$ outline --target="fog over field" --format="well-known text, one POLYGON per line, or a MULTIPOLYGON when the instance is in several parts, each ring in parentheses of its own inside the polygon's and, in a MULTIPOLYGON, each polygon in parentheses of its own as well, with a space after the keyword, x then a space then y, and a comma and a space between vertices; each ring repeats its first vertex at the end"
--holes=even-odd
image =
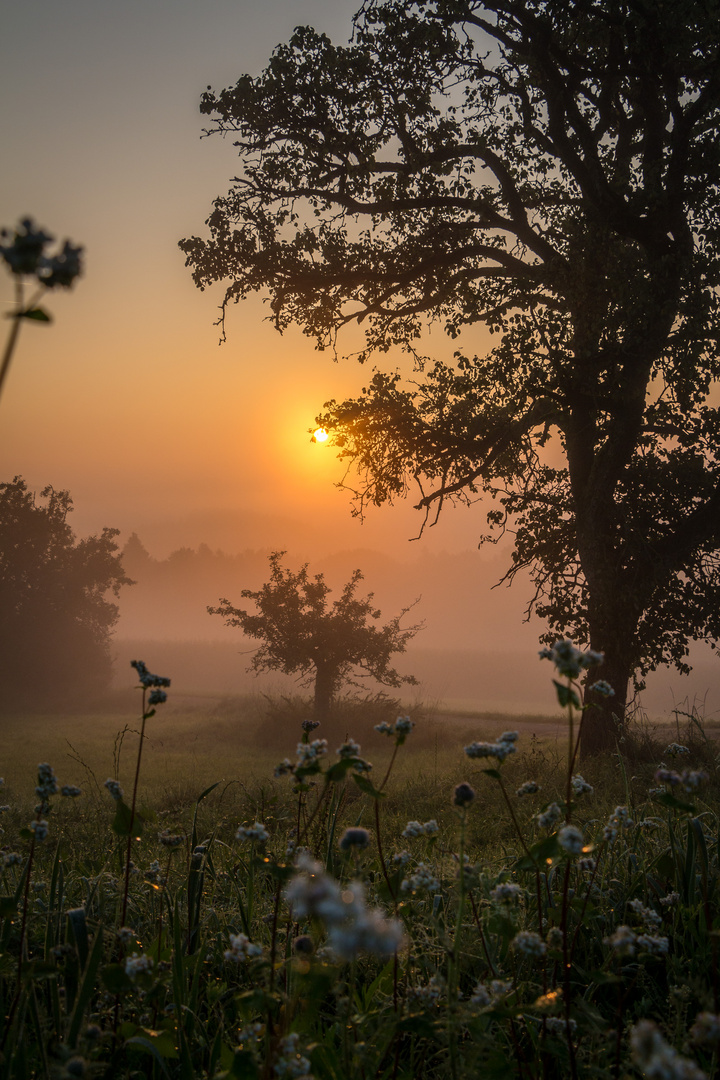
MULTIPOLYGON (((499 582, 509 563, 507 549, 444 552, 409 543, 407 559, 364 548, 311 556, 318 548, 317 540, 297 530, 297 548, 290 548, 283 562, 294 570, 308 561, 311 573, 323 573, 335 596, 355 568, 363 571, 362 595, 372 591, 384 621, 418 600, 406 618, 407 623, 425 622, 425 627, 397 660, 400 672, 415 674, 420 685, 402 690, 403 700, 420 700, 447 711, 557 712, 549 666, 537 659, 542 623, 536 618, 524 622, 525 609, 532 592, 528 576, 519 574, 512 587, 499 582)), ((256 644, 205 610, 225 597, 236 607, 253 606, 240 598, 243 588, 256 589, 268 578, 268 544, 231 553, 205 545, 179 547, 158 559, 136 533, 125 542, 123 563, 135 585, 123 590, 120 600, 120 617, 114 643, 116 687, 129 685, 129 661, 139 655, 172 678, 175 692, 226 694, 242 693, 295 694, 304 692, 295 679, 277 674, 257 676, 247 671, 256 644)), ((717 717, 720 706, 720 664, 709 648, 697 646, 692 654, 693 672, 687 677, 666 669, 651 677, 641 699, 650 716, 667 715, 675 705, 699 704, 708 718, 717 717)), ((294 538, 277 528, 285 543, 294 538)), ((368 681, 367 691, 379 689, 368 681)))

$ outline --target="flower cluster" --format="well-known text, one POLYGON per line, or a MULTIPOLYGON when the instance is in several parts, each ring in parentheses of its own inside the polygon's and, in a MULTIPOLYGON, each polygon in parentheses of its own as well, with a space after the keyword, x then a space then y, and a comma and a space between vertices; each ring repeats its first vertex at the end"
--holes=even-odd
POLYGON ((125 963, 125 973, 132 979, 143 973, 150 972, 154 966, 154 962, 152 957, 148 955, 140 955, 134 951, 131 956, 126 958, 125 963))
POLYGON ((45 252, 46 247, 54 242, 54 237, 35 225, 30 217, 22 219, 12 235, 8 229, 0 229, 0 255, 13 275, 20 276, 33 276, 43 287, 51 289, 56 287, 69 288, 82 271, 81 257, 84 248, 71 244, 67 239, 60 251, 53 256, 48 256, 45 252))
POLYGON ((609 817, 608 821, 603 831, 603 840, 612 842, 616 839, 620 829, 626 829, 632 826, 633 822, 626 806, 617 806, 609 817))
POLYGON ((357 848, 364 849, 369 845, 370 837, 369 831, 361 827, 350 827, 345 830, 339 842, 340 849, 344 851, 348 851, 352 848, 357 848))
POLYGON ((112 778, 108 778, 104 783, 104 785, 113 799, 116 801, 121 801, 123 797, 123 791, 118 781, 112 778))
POLYGON ((604 654, 590 650, 583 652, 577 649, 569 639, 556 641, 550 650, 546 648, 539 652, 540 658, 551 660, 559 674, 571 679, 578 679, 583 671, 602 664, 604 660, 604 654))
POLYGON ((483 983, 478 983, 474 989, 470 999, 471 1004, 482 1007, 486 1007, 492 1005, 499 1000, 507 995, 512 989, 512 982, 505 980, 492 980, 489 986, 483 983))
POLYGON ((553 802, 543 811, 536 816, 536 820, 539 827, 548 829, 555 825, 561 819, 563 815, 562 811, 557 803, 553 802))
POLYGON ((326 873, 321 863, 317 862, 307 853, 301 853, 296 860, 296 873, 286 887, 285 898, 292 907, 294 918, 319 918, 326 925, 329 947, 338 958, 345 960, 354 959, 362 950, 381 956, 391 955, 401 946, 403 939, 402 925, 398 920, 388 919, 380 909, 366 907, 363 884, 353 881, 345 888, 326 873))
POLYGON ((243 842, 249 841, 263 843, 267 842, 269 838, 269 834, 264 824, 256 821, 255 823, 249 826, 239 826, 235 835, 236 840, 243 842))
POLYGON ((286 1077, 295 1080, 313 1080, 310 1071, 310 1061, 298 1052, 299 1037, 297 1033, 292 1033, 279 1040, 279 1047, 280 1052, 274 1063, 273 1071, 276 1076, 282 1078, 286 1077))
POLYGON ((534 781, 525 781, 516 791, 516 795, 519 797, 523 797, 535 794, 541 790, 540 785, 534 781))
POLYGON ((163 703, 167 700, 167 695, 162 688, 170 688, 171 682, 169 678, 159 676, 150 672, 143 661, 133 660, 130 665, 136 669, 141 686, 145 689, 153 688, 148 699, 148 706, 153 707, 163 703))
POLYGON ((578 855, 582 853, 584 848, 584 839, 581 831, 575 825, 566 825, 558 832, 557 836, 558 842, 562 848, 572 855, 578 855))
POLYGON ((224 952, 224 958, 229 961, 233 961, 237 962, 246 961, 262 955, 262 946, 251 942, 247 936, 241 932, 237 935, 230 933, 230 949, 224 952))
POLYGON ((440 884, 432 869, 423 863, 419 863, 414 872, 410 877, 403 881, 401 887, 402 891, 414 894, 420 892, 436 892, 440 888, 440 884))
POLYGON ((571 779, 571 785, 574 796, 580 796, 584 794, 593 794, 594 790, 593 786, 586 782, 580 774, 574 774, 571 779))
POLYGON ((499 762, 504 761, 506 757, 515 752, 517 748, 515 744, 519 738, 518 731, 509 731, 504 733, 494 742, 473 742, 464 748, 465 754, 471 758, 494 758, 499 762))
POLYGON ((399 743, 404 742, 405 738, 410 734, 414 727, 414 723, 409 716, 399 716, 393 724, 383 721, 375 726, 374 730, 380 733, 396 738, 399 743))
POLYGON ((708 779, 708 774, 702 770, 683 770, 680 774, 679 772, 662 767, 655 772, 655 778, 658 782, 666 784, 671 787, 681 787, 685 792, 690 793, 698 790, 701 784, 708 779))
POLYGON ((633 1028, 630 1035, 631 1054, 633 1062, 646 1076, 660 1078, 664 1080, 706 1080, 706 1074, 690 1060, 679 1055, 677 1051, 666 1042, 656 1024, 649 1020, 641 1020, 633 1028))
POLYGON ((518 900, 522 894, 522 890, 518 884, 510 882, 499 882, 490 892, 490 897, 493 902, 503 904, 511 903, 518 900))
POLYGON ((432 836, 438 833, 439 829, 438 823, 435 819, 431 819, 424 823, 413 820, 408 822, 401 835, 406 838, 417 838, 423 836, 432 836))
POLYGON ((547 951, 547 946, 536 932, 532 931, 520 931, 514 938, 511 944, 515 951, 532 958, 539 958, 545 955, 547 951))

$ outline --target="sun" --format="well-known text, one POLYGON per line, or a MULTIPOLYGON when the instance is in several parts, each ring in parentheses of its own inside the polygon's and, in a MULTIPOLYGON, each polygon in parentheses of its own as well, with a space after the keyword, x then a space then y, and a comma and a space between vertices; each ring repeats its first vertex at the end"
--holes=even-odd
POLYGON ((319 443, 323 443, 327 441, 329 437, 328 433, 324 428, 319 428, 314 431, 312 438, 312 441, 319 443))

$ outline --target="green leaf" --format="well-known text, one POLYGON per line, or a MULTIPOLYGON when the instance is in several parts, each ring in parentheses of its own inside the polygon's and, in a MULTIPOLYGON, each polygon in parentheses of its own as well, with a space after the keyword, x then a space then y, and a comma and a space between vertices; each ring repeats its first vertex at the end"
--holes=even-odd
POLYGON ((14 896, 0 896, 0 917, 4 918, 9 917, 14 917, 17 912, 17 902, 14 896))
MULTIPOLYGON (((116 834, 120 836, 126 837, 130 835, 130 828, 132 816, 131 808, 122 800, 119 800, 116 805, 116 813, 111 827, 116 834)), ((133 835, 139 838, 142 832, 143 819, 141 815, 136 811, 132 825, 133 835)))
POLYGON ((138 1041, 143 1041, 148 1044, 162 1057, 168 1059, 178 1059, 178 1054, 172 1034, 169 1030, 156 1030, 139 1027, 134 1035, 126 1040, 126 1045, 137 1045, 138 1041))
POLYGON ((331 782, 338 782, 343 780, 346 776, 348 770, 352 768, 355 763, 355 759, 351 758, 344 758, 339 760, 327 769, 325 776, 326 783, 331 782))
POLYGON ((516 864, 516 868, 522 870, 533 870, 543 863, 547 865, 549 860, 552 860, 563 853, 558 842, 556 835, 545 838, 535 844, 529 849, 529 853, 520 858, 516 864))
POLYGON ((362 792, 369 795, 376 800, 386 797, 386 793, 377 790, 369 780, 365 777, 354 773, 352 778, 362 792))
POLYGON ((29 308, 23 311, 18 312, 16 317, 45 323, 49 323, 52 321, 51 317, 44 309, 37 307, 33 308, 29 308))
POLYGON ((667 807, 689 813, 696 814, 696 807, 692 804, 679 799, 669 792, 665 792, 654 797, 655 801, 667 807))
POLYGON ((133 983, 129 976, 125 972, 124 965, 120 964, 109 964, 101 969, 101 977, 104 984, 110 993, 118 994, 132 989, 133 983))
POLYGON ((498 769, 491 768, 481 770, 483 773, 494 779, 501 780, 501 775, 498 769))
POLYGON ((566 708, 570 703, 575 709, 580 709, 580 702, 576 693, 572 687, 553 679, 553 683, 556 689, 557 699, 561 707, 566 708))

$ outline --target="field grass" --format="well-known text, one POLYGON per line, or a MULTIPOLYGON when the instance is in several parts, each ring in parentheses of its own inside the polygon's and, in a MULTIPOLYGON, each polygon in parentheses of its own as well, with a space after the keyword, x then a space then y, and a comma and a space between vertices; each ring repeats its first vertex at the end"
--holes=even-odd
POLYGON ((324 730, 302 732, 308 704, 296 699, 187 697, 162 705, 147 720, 135 811, 132 798, 142 717, 139 694, 103 712, 60 717, 10 716, 3 720, 4 826, 0 896, 0 991, 5 1019, 0 1036, 0 1079, 87 1076, 271 1080, 286 1076, 333 1080, 469 1080, 480 1076, 540 1080, 569 1077, 710 1077, 716 1075, 720 1020, 716 933, 720 926, 720 790, 716 744, 693 714, 674 732, 688 749, 668 751, 669 735, 645 724, 629 731, 615 756, 581 763, 583 775, 568 789, 568 728, 557 737, 558 717, 440 716, 415 704, 411 735, 395 725, 396 703, 347 700, 328 729, 329 751, 311 744, 324 730), (83 796, 62 798, 44 772, 36 782, 37 761, 50 761, 62 784, 77 784, 83 796), (484 739, 488 745, 469 758, 462 747, 484 739), (113 800, 105 777, 117 780, 124 794, 113 800), (293 772, 274 776, 275 766, 287 756, 293 772), (535 795, 515 795, 528 780, 539 786, 535 795), (362 745, 333 753, 350 736, 362 745), (519 738, 501 738, 506 728, 519 729, 519 738))

